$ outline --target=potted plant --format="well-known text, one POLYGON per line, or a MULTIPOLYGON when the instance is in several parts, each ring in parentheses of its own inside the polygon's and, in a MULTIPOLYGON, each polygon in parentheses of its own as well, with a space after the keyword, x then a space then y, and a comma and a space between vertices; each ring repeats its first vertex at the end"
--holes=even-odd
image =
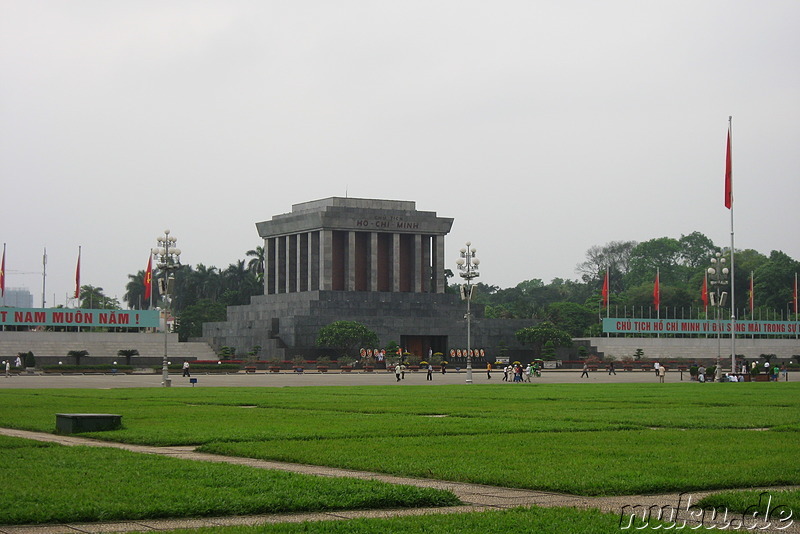
POLYGON ((405 355, 405 359, 408 365, 408 369, 412 372, 418 372, 420 368, 421 358, 415 354, 406 352, 405 355))
POLYGON ((274 357, 269 360, 268 361, 268 368, 271 373, 277 373, 281 371, 281 361, 276 357, 274 357))
POLYGON ((330 358, 326 357, 327 356, 322 356, 317 359, 317 368, 318 372, 325 373, 327 372, 330 364, 330 358))
POLYGON ((306 364, 306 360, 302 356, 298 355, 292 359, 292 364, 295 372, 300 373, 304 372, 304 365, 306 364))
POLYGON ((696 381, 698 376, 699 370, 697 369, 699 369, 697 365, 694 365, 689 368, 690 378, 690 380, 696 381))
POLYGON ((338 358, 339 367, 341 372, 351 372, 353 368, 352 365, 354 360, 352 357, 343 355, 338 358))
POLYGON ((27 353, 22 352, 18 353, 18 356, 25 367, 28 374, 33 374, 35 369, 35 359, 34 355, 32 351, 28 351, 27 353))

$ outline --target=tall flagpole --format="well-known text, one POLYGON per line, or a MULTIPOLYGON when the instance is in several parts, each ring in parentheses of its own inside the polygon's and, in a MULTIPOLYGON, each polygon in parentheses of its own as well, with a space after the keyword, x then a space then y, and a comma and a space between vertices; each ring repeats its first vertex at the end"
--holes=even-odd
POLYGON ((796 271, 794 282, 793 301, 794 307, 795 321, 797 322, 796 327, 796 340, 800 337, 799 329, 800 331, 800 316, 798 316, 798 274, 796 271))
POLYGON ((731 372, 735 372, 736 353, 735 348, 735 328, 736 324, 735 309, 735 269, 734 254, 735 250, 734 241, 734 219, 733 196, 733 174, 732 151, 732 116, 729 116, 729 126, 726 165, 726 175, 727 193, 726 202, 729 203, 730 215, 731 256, 730 261, 731 299, 731 372))
POLYGON ((43 257, 42 286, 42 308, 46 308, 46 269, 47 261, 46 246, 43 252, 43 257))

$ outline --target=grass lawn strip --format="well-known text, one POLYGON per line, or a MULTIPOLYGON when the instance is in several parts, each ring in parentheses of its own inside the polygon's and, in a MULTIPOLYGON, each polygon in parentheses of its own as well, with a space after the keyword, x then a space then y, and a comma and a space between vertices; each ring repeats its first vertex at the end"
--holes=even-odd
POLYGON ((569 508, 547 508, 531 507, 499 511, 438 515, 410 516, 385 519, 350 519, 346 521, 329 521, 270 524, 247 527, 206 528, 170 531, 174 533, 199 534, 239 534, 270 533, 357 534, 451 534, 455 532, 462 534, 513 534, 517 533, 558 534, 620 534, 619 515, 606 514, 593 510, 580 510, 569 508))
POLYGON ((206 462, 195 462, 135 453, 104 447, 68 447, 0 436, 0 447, 4 452, 0 470, 0 524, 86 522, 175 517, 196 517, 355 509, 450 506, 460 503, 452 493, 440 490, 345 478, 336 479, 206 462))
POLYGON ((208 444, 199 449, 205 452, 297 463, 307 463, 409 476, 593 496, 659 493, 730 488, 797 484, 800 479, 800 466, 795 462, 775 462, 774 458, 790 450, 800 450, 800 434, 784 432, 757 432, 742 430, 639 430, 565 433, 519 433, 490 436, 461 436, 456 440, 448 436, 292 441, 208 444), (760 451, 735 469, 719 469, 708 459, 736 457, 743 449, 760 451), (390 460, 374 451, 391 451, 390 460), (465 450, 475 453, 469 461, 464 460, 465 450))

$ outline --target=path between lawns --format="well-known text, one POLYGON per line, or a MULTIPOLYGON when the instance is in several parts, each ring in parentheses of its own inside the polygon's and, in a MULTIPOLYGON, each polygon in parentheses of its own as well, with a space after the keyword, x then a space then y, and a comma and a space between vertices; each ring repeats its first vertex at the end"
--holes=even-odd
MULTIPOLYGON (((166 447, 146 446, 104 441, 73 436, 0 428, 0 435, 11 436, 72 446, 112 447, 139 453, 161 455, 190 460, 229 463, 263 469, 279 470, 312 475, 334 477, 347 477, 453 491, 465 505, 452 507, 379 510, 360 510, 199 518, 161 519, 110 522, 43 525, 0 525, 0 534, 37 534, 135 532, 176 529, 329 520, 338 520, 367 517, 381 518, 414 515, 456 513, 507 509, 522 506, 594 508, 607 512, 620 514, 624 508, 639 505, 643 508, 677 506, 680 495, 674 494, 603 497, 592 497, 428 479, 403 477, 370 472, 311 465, 269 461, 196 452, 193 447, 166 447)), ((796 521, 790 527, 779 530, 760 530, 766 532, 800 533, 800 521, 796 521)), ((712 492, 694 492, 690 495, 695 502, 712 492)), ((686 519, 689 525, 693 524, 691 518, 679 515, 678 520, 686 519)), ((772 491, 787 488, 763 488, 772 491)), ((710 526, 707 519, 705 525, 710 526)))

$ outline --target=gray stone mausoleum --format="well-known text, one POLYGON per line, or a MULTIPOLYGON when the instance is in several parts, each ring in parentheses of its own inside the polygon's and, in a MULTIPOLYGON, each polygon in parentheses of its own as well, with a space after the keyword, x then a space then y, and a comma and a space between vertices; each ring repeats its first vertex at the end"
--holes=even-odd
MULTIPOLYGON (((253 297, 249 305, 228 307, 226 322, 204 323, 203 338, 216 348, 224 346, 235 347, 240 355, 256 345, 263 348, 258 358, 288 360, 299 355, 315 360, 317 334, 322 327, 339 320, 358 321, 377 333, 381 348, 393 340, 408 351, 424 357, 431 351, 444 353, 451 362, 450 351, 467 348, 465 312, 466 304, 455 294, 445 292, 445 270, 450 263, 455 268, 455 257, 447 262, 443 240, 452 227, 453 219, 440 217, 434 212, 417 211, 414 201, 405 201, 333 197, 294 205, 290 212, 256 224, 259 234, 264 240, 265 266, 263 295, 253 297)), ((512 354, 522 351, 513 334, 519 329, 533 325, 533 321, 486 319, 482 306, 473 303, 471 348, 483 349, 489 358, 495 357, 504 344, 512 354)))

